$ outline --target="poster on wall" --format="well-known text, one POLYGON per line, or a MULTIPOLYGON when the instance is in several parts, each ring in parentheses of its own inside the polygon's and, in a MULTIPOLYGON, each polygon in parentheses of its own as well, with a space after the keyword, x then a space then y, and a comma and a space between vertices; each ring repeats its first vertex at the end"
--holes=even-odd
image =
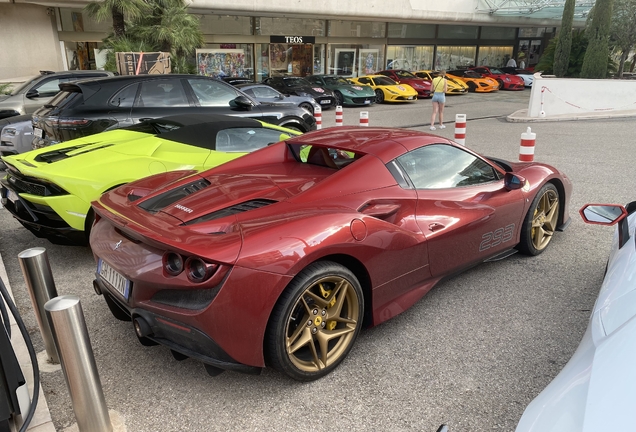
POLYGON ((198 73, 202 75, 220 78, 228 76, 235 77, 242 77, 249 78, 249 71, 245 67, 245 54, 243 49, 196 49, 198 73))
POLYGON ((335 74, 343 76, 354 76, 355 72, 356 58, 356 49, 335 49, 335 56, 334 69, 335 74))
POLYGON ((366 75, 373 74, 378 71, 379 51, 378 49, 360 49, 359 54, 359 65, 358 67, 359 75, 366 75))

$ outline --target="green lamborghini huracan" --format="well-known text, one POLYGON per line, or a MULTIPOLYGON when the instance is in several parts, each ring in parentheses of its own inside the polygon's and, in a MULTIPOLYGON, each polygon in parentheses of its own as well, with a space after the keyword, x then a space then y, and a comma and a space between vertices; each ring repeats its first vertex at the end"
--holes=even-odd
POLYGON ((221 164, 258 149, 301 133, 292 130, 246 118, 207 114, 203 115, 180 115, 148 120, 130 127, 101 133, 20 154, 1 158, 7 167, 7 175, 0 180, 3 206, 25 227, 38 237, 47 238, 55 243, 85 244, 94 219, 90 204, 104 192, 131 181, 167 171, 186 170, 201 171, 221 164))

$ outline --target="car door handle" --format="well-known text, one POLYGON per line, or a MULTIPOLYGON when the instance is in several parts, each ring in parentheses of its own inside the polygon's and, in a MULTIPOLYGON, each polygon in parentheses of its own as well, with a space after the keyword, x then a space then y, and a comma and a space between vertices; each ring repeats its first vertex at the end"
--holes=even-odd
POLYGON ((429 225, 429 230, 434 232, 435 231, 445 228, 445 225, 444 225, 440 223, 432 223, 430 224, 429 225))

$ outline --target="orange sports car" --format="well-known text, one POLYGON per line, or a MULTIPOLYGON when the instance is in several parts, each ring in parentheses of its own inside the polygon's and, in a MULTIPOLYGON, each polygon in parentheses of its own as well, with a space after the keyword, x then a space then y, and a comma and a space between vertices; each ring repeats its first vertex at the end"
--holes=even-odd
POLYGON ((452 71, 447 71, 447 77, 451 79, 456 79, 465 82, 468 86, 469 91, 474 92, 491 92, 499 89, 499 83, 494 79, 486 77, 472 70, 454 70, 452 71))

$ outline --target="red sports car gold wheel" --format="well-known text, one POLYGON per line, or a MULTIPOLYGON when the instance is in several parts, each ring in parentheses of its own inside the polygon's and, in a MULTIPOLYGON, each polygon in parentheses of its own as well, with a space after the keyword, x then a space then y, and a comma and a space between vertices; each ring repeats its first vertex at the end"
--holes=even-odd
POLYGON ((308 381, 322 377, 335 368, 349 353, 361 328, 364 306, 362 290, 356 278, 348 269, 331 262, 319 262, 311 265, 297 276, 282 296, 272 316, 269 335, 270 349, 270 360, 275 367, 297 380, 308 381))
POLYGON ((558 224, 560 206, 558 191, 554 185, 549 183, 544 185, 536 196, 528 212, 522 228, 521 236, 519 247, 521 251, 530 255, 537 255, 545 250, 550 242, 556 231, 558 224))

